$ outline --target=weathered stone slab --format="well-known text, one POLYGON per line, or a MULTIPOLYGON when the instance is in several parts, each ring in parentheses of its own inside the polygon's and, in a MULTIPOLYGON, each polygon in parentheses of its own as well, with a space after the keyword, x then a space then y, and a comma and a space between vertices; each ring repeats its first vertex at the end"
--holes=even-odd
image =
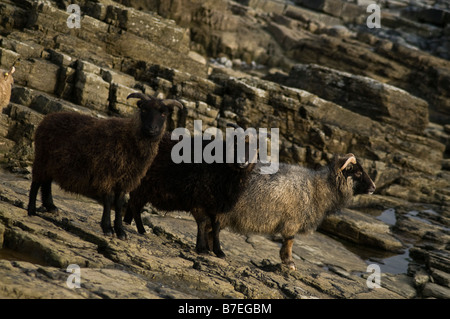
POLYGON ((360 244, 379 248, 390 251, 398 251, 403 248, 403 244, 392 235, 389 225, 370 216, 352 210, 344 209, 340 213, 331 215, 326 218, 320 227, 322 230, 347 240, 360 244))
POLYGON ((286 82, 287 85, 303 89, 358 113, 375 119, 417 133, 422 133, 428 123, 428 106, 427 102, 412 95, 405 91, 387 84, 382 83, 367 77, 359 76, 325 67, 312 64, 307 65, 297 65, 292 69, 286 82))
POLYGON ((109 106, 109 100, 108 102, 109 94, 110 84, 103 80, 101 76, 96 74, 79 70, 77 73, 77 80, 74 88, 75 102, 83 106, 94 109, 99 111, 106 112, 109 106))

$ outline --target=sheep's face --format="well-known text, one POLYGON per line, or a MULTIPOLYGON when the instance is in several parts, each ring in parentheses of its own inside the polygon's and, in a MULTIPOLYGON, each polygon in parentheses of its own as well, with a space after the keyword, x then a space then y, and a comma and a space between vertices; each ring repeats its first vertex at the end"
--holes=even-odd
POLYGON ((145 94, 136 92, 128 95, 127 99, 132 98, 136 98, 141 99, 136 103, 140 110, 141 133, 152 140, 156 140, 161 137, 166 125, 166 120, 175 107, 183 108, 183 105, 179 101, 168 99, 163 100, 151 97, 145 94))
POLYGON ((247 146, 246 144, 245 155, 245 159, 243 163, 239 163, 236 154, 237 150, 235 148, 235 154, 233 162, 229 164, 232 169, 241 171, 244 170, 249 171, 253 169, 256 163, 256 159, 252 160, 250 158, 249 151, 247 146))
POLYGON ((138 105, 140 109, 141 129, 143 135, 151 139, 156 139, 161 136, 162 132, 165 130, 166 122, 167 117, 172 113, 173 108, 166 105, 160 101, 156 100, 148 100, 144 101, 139 101, 138 105))
POLYGON ((364 170, 353 154, 348 154, 339 160, 339 171, 341 171, 345 178, 348 183, 352 183, 353 195, 363 194, 372 194, 375 190, 376 186, 372 180, 364 170))
POLYGON ((233 152, 234 156, 233 161, 230 165, 232 169, 237 170, 244 171, 251 171, 254 167, 257 161, 257 156, 258 152, 257 141, 256 137, 252 136, 246 136, 244 146, 244 155, 243 153, 244 158, 241 159, 241 163, 239 163, 238 158, 238 143, 235 142, 232 147, 234 148, 233 152))

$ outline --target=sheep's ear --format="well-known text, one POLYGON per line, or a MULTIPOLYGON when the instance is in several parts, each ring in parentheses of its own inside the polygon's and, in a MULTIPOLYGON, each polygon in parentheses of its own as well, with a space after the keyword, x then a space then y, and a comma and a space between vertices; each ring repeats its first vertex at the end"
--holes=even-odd
POLYGON ((356 156, 351 153, 348 154, 343 157, 343 158, 338 161, 340 166, 339 170, 340 172, 346 169, 346 168, 350 163, 354 164, 358 163, 356 161, 356 156))
POLYGON ((181 109, 184 109, 184 107, 182 103, 176 100, 172 99, 164 99, 166 100, 162 100, 162 103, 169 108, 170 111, 173 111, 174 107, 177 107, 181 109))

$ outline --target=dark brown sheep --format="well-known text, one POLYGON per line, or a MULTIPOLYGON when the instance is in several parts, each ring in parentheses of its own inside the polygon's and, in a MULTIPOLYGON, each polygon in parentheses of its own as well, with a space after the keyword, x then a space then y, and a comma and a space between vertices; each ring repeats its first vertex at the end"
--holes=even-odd
MULTIPOLYGON (((244 163, 238 163, 235 152, 235 160, 231 163, 225 163, 225 153, 223 163, 183 163, 175 164, 171 158, 171 150, 178 141, 171 140, 170 134, 165 134, 160 144, 159 152, 148 172, 141 182, 140 186, 131 192, 124 221, 129 224, 134 217, 139 233, 145 233, 140 215, 145 204, 150 203, 153 207, 165 211, 186 211, 191 212, 197 223, 198 230, 196 248, 197 252, 204 253, 210 251, 204 231, 207 223, 211 223, 215 235, 212 248, 215 254, 220 257, 225 256, 220 246, 219 236, 220 224, 216 217, 217 213, 223 213, 229 211, 233 206, 246 184, 248 175, 253 169, 256 163, 257 149, 249 153, 249 147, 253 144, 247 141, 245 159, 244 163)), ((204 149, 211 141, 201 141, 204 149)), ((194 139, 199 137, 193 137, 190 144, 194 145, 194 139)))
POLYGON ((113 203, 115 210, 114 230, 118 238, 125 239, 126 235, 123 229, 121 212, 124 202, 124 195, 138 186, 140 181, 145 175, 157 153, 160 141, 166 126, 166 119, 175 106, 182 107, 180 102, 173 100, 163 100, 152 98, 140 93, 132 93, 127 98, 139 98, 138 104, 139 110, 133 118, 116 118, 100 119, 89 116, 71 112, 52 113, 46 116, 35 131, 35 156, 32 173, 32 181, 29 199, 28 215, 36 215, 36 199, 38 190, 42 187, 42 202, 47 211, 56 211, 51 192, 51 182, 55 182, 64 190, 93 198, 100 201, 103 205, 103 211, 101 226, 104 233, 110 235, 114 233, 111 224, 110 211, 113 203))

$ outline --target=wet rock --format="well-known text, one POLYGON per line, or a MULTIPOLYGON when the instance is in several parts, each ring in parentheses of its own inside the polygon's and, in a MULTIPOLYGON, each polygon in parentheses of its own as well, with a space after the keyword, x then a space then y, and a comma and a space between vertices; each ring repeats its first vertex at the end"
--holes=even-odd
POLYGON ((358 244, 379 248, 390 251, 398 251, 403 248, 403 244, 393 236, 388 225, 385 223, 355 211, 344 209, 340 213, 328 216, 319 228, 334 235, 358 244))
POLYGON ((423 287, 426 283, 430 281, 430 277, 428 273, 424 270, 423 269, 419 269, 414 275, 413 279, 414 281, 414 286, 419 288, 423 287))
POLYGON ((417 244, 415 247, 411 248, 411 257, 420 262, 424 263, 426 266, 426 274, 428 274, 429 281, 420 281, 425 284, 418 288, 423 288, 421 292, 423 297, 445 298, 445 299, 449 298, 449 275, 450 271, 449 266, 449 255, 448 250, 442 247, 436 247, 435 245, 425 244, 417 244))
POLYGON ((433 242, 442 244, 446 244, 450 242, 450 234, 448 230, 444 225, 434 224, 426 218, 420 216, 425 216, 416 211, 411 211, 406 214, 399 217, 398 221, 396 223, 395 228, 399 231, 404 232, 410 235, 414 235, 419 237, 433 242))
POLYGON ((309 235, 297 236, 294 242, 293 251, 295 259, 306 260, 321 267, 327 268, 331 271, 343 277, 352 278, 352 273, 361 272, 366 272, 367 266, 360 256, 350 252, 342 243, 332 239, 321 233, 316 233, 313 235, 309 235))
POLYGON ((424 287, 422 291, 423 298, 424 297, 432 297, 440 299, 449 299, 450 297, 450 289, 436 284, 434 283, 428 282, 424 287))
POLYGON ((413 284, 413 279, 407 275, 403 274, 393 275, 387 274, 383 276, 382 275, 381 280, 381 286, 386 288, 399 294, 406 298, 416 298, 417 292, 413 284))
POLYGON ((427 265, 431 268, 435 268, 447 272, 445 273, 450 273, 450 252, 447 250, 440 250, 436 251, 432 251, 428 253, 427 260, 427 265))
POLYGON ((442 271, 437 269, 431 269, 431 275, 433 279, 437 284, 450 288, 450 274, 447 272, 442 271))

